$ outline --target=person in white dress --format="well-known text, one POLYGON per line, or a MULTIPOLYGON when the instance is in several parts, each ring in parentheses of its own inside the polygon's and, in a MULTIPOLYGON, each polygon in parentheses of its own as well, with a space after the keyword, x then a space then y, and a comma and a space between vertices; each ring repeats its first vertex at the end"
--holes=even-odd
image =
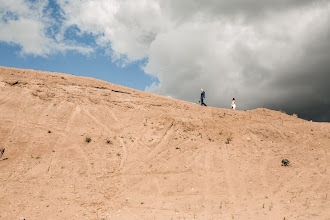
POLYGON ((236 108, 235 97, 234 99, 233 97, 231 107, 234 111, 236 108))

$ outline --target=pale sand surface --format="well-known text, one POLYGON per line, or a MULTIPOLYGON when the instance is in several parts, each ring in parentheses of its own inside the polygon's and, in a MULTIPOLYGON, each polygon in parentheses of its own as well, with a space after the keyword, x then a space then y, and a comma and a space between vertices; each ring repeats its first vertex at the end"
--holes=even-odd
POLYGON ((207 107, 136 90, 94 79, 64 74, 0 67, 0 147, 7 148, 0 162, 0 219, 189 219, 249 219, 253 220, 330 219, 329 176, 330 123, 315 123, 279 112, 266 109, 244 111, 207 107), (285 157, 292 163, 287 167, 281 166, 281 161, 285 157), (228 137, 233 137, 229 144, 225 143, 228 137), (92 142, 86 143, 86 137, 90 137, 92 142))

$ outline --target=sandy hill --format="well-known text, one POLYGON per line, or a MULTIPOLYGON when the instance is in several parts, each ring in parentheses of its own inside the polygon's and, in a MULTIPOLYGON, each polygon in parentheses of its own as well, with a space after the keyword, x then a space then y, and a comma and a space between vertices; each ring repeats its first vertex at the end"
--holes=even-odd
POLYGON ((252 219, 287 219, 329 219, 330 214, 329 189, 330 183, 329 172, 330 124, 310 122, 280 112, 263 109, 240 111, 207 107, 127 88, 91 78, 55 73, 0 67, 0 146, 6 149, 0 161, 0 219, 252 219), (283 158, 290 160, 290 166, 280 166, 283 158))

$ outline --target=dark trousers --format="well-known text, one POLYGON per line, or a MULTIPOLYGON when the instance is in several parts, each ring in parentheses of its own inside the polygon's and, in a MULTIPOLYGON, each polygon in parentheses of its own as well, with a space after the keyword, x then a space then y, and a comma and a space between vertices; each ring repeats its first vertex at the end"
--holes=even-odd
POLYGON ((204 102, 203 98, 202 100, 201 98, 201 106, 207 106, 204 102))

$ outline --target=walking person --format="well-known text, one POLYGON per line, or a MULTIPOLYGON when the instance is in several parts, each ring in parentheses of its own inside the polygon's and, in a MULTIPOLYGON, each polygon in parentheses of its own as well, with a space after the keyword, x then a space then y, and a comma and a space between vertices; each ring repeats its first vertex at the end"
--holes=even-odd
POLYGON ((234 99, 233 97, 231 107, 234 111, 236 108, 235 97, 234 99))
POLYGON ((208 106, 204 103, 205 95, 205 90, 204 92, 202 88, 201 90, 201 96, 200 100, 201 106, 208 106))

